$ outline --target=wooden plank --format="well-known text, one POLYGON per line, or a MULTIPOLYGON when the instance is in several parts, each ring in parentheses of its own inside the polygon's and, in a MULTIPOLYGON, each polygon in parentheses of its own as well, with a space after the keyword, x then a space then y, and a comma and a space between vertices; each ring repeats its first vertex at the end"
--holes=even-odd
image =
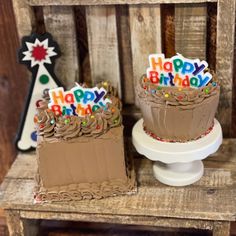
POLYGON ((4 236, 7 235, 7 231, 6 218, 4 214, 4 213, 3 209, 0 209, 0 235, 4 236))
POLYGON ((161 5, 161 18, 162 24, 161 22, 162 30, 162 38, 163 52, 165 55, 165 56, 169 58, 175 55, 176 54, 175 47, 175 27, 174 23, 175 5, 173 4, 165 4, 161 5))
POLYGON ((12 2, 8 0, 2 0, 0 4, 0 76, 0 110, 2 111, 0 121, 1 119, 0 131, 2 135, 0 137, 0 181, 1 183, 16 155, 16 151, 13 139, 14 140, 19 123, 22 110, 26 94, 27 94, 28 83, 27 76, 25 68, 17 63, 16 54, 17 50, 19 47, 19 42, 14 15, 12 2), (14 90, 14 101, 13 103, 11 92, 12 94, 14 90))
POLYGON ((11 236, 17 235, 22 236, 24 235, 24 231, 23 222, 21 219, 18 211, 5 211, 7 222, 9 234, 11 236))
MULTIPOLYGON (((161 53, 162 50, 161 45, 161 23, 160 4, 150 6, 146 5, 138 6, 133 5, 129 6, 130 22, 131 41, 132 55, 133 70, 134 82, 134 86, 136 86, 137 82, 142 75, 146 73, 146 69, 148 66, 148 55, 154 53, 161 53)), ((135 103, 138 107, 137 95, 135 99, 135 103)))
MULTIPOLYGON (((234 35, 234 43, 235 41, 234 48, 234 58, 233 75, 233 79, 232 84, 233 82, 232 93, 232 121, 235 121, 236 119, 236 108, 235 110, 236 106, 236 32, 234 35)), ((232 126, 230 130, 231 134, 230 132, 230 137, 232 138, 236 138, 236 122, 232 122, 232 126)), ((235 236, 236 234, 236 230, 235 231, 235 236)), ((236 222, 235 225, 236 226, 236 222)), ((236 229, 236 227, 234 228, 236 229)))
POLYGON ((236 139, 223 139, 223 143, 220 147, 220 148, 215 154, 211 155, 211 156, 210 160, 220 162, 232 162, 236 161, 235 155, 236 153, 236 143, 235 141, 236 139))
POLYGON ((11 210, 9 211, 5 211, 7 222, 7 224, 9 232, 9 236, 29 236, 38 235, 38 229, 39 231, 38 225, 38 221, 29 221, 24 219, 20 216, 20 212, 16 210, 11 210))
POLYGON ((33 11, 27 0, 14 0, 12 1, 15 15, 16 24, 19 38, 23 38, 22 37, 30 34, 32 30, 32 28, 35 28, 35 19, 33 11))
POLYGON ((234 47, 235 21, 235 0, 218 0, 217 25, 217 40, 216 63, 216 73, 221 85, 220 102, 217 116, 222 126, 225 137, 229 137, 232 125, 232 97, 233 75, 233 69, 234 47))
POLYGON ((86 10, 87 28, 88 34, 89 54, 90 58, 91 74, 93 83, 99 82, 105 80, 110 81, 112 85, 118 89, 119 96, 121 97, 120 71, 119 62, 118 43, 117 36, 116 15, 115 6, 87 6, 86 10))
POLYGON ((217 17, 217 3, 209 3, 207 6, 207 13, 208 17, 207 24, 207 39, 206 54, 206 58, 210 69, 214 70, 215 72, 216 60, 216 35, 217 17))
POLYGON ((217 2, 217 0, 28 0, 29 4, 33 6, 37 6, 56 5, 106 5, 125 4, 159 4, 166 3, 164 4, 171 3, 193 3, 212 2, 217 2))
POLYGON ((206 37, 207 15, 207 8, 205 3, 201 4, 192 4, 184 5, 180 4, 175 6, 175 48, 177 53, 181 53, 183 56, 193 58, 199 58, 205 61, 206 57, 206 37))
POLYGON ((75 16, 75 20, 77 36, 77 41, 79 53, 80 71, 80 81, 87 84, 87 85, 91 85, 92 84, 91 73, 89 58, 88 39, 87 29, 86 18, 86 11, 84 6, 76 6, 75 8, 74 6, 75 16))
POLYGON ((35 178, 35 174, 37 170, 37 161, 35 152, 31 152, 33 153, 29 153, 23 154, 25 153, 20 153, 13 164, 11 169, 9 171, 6 176, 8 178, 12 178, 29 179, 33 179, 35 178))
POLYGON ((236 236, 236 222, 231 222, 231 236, 236 236))
POLYGON ((230 222, 215 222, 213 229, 213 236, 230 236, 230 222))
POLYGON ((79 67, 77 46, 76 39, 76 33, 74 16, 74 12, 72 7, 59 7, 49 6, 43 8, 45 25, 47 31, 51 33, 59 45, 61 50, 62 55, 56 62, 55 68, 55 72, 59 80, 68 88, 73 87, 75 82, 79 80, 79 67))
POLYGON ((37 219, 60 220, 70 220, 84 222, 101 222, 110 224, 119 222, 121 224, 125 224, 132 225, 160 227, 177 228, 191 228, 211 230, 213 229, 213 222, 204 220, 178 219, 170 219, 147 216, 137 217, 139 216, 121 216, 117 215, 116 217, 111 218, 111 216, 104 214, 95 214, 95 215, 79 213, 66 213, 62 214, 61 212, 39 212, 25 211, 21 211, 20 214, 22 218, 33 219, 37 219))
POLYGON ((234 221, 236 209, 235 202, 236 193, 235 189, 232 185, 225 187, 212 190, 212 187, 206 186, 198 187, 194 186, 175 188, 165 186, 158 183, 152 175, 147 180, 140 183, 139 191, 137 195, 135 195, 124 197, 123 196, 90 201, 73 202, 69 202, 66 204, 57 203, 49 204, 33 204, 33 192, 35 185, 34 180, 20 179, 6 179, 2 186, 0 198, 2 208, 7 209, 14 209, 36 211, 65 212, 65 213, 78 212, 86 214, 104 214, 110 216, 111 221, 115 216, 113 215, 130 216, 130 221, 132 221, 132 216, 136 216, 133 221, 135 221, 137 217, 141 217, 144 215, 156 217, 181 218, 190 219, 215 220, 220 220, 234 221), (223 205, 221 199, 225 199, 223 205))
POLYGON ((39 34, 42 34, 46 32, 44 21, 43 11, 43 7, 39 6, 38 7, 34 7, 35 19, 36 23, 36 27, 35 32, 39 34))
POLYGON ((122 93, 123 103, 128 104, 134 104, 134 94, 133 79, 132 62, 131 47, 130 36, 129 15, 128 6, 117 6, 116 10, 117 14, 117 20, 118 34, 119 40, 118 38, 119 46, 119 52, 121 72, 121 77, 122 93))

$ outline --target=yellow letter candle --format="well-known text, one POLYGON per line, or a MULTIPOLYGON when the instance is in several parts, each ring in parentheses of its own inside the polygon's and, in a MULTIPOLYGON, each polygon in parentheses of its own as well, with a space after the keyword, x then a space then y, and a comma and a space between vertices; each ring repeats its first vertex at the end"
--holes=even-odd
POLYGON ((147 70, 147 78, 153 83, 162 86, 190 87, 194 88, 198 88, 206 86, 212 78, 212 75, 208 72, 204 72, 208 65, 207 61, 201 61, 198 59, 189 59, 184 57, 180 54, 175 55, 171 58, 165 58, 165 54, 150 54, 149 57, 149 63, 150 67, 147 70))
POLYGON ((76 86, 71 89, 70 91, 66 91, 61 87, 49 90, 50 102, 47 106, 57 115, 72 115, 79 116, 84 117, 82 116, 88 115, 100 108, 106 108, 106 104, 111 103, 111 99, 105 98, 107 91, 103 87, 99 88, 97 87, 89 88, 85 88, 76 83, 76 86))

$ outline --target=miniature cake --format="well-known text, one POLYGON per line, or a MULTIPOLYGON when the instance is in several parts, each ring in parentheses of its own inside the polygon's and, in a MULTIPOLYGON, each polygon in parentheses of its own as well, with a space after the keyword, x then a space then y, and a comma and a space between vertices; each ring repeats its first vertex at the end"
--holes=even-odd
POLYGON ((37 149, 38 174, 36 178, 37 182, 35 197, 35 202, 56 201, 63 201, 100 198, 122 194, 129 194, 135 192, 135 181, 134 172, 127 160, 124 148, 122 119, 121 112, 121 103, 108 83, 104 82, 93 88, 77 85, 69 91, 65 91, 61 88, 49 90, 50 101, 46 100, 40 104, 35 120, 38 132, 37 149))
POLYGON ((137 85, 137 92, 144 123, 144 130, 153 137, 159 140, 173 142, 185 142, 197 139, 210 132, 214 124, 214 119, 219 101, 220 87, 215 78, 207 70, 207 63, 198 59, 192 60, 185 58, 180 54, 168 59, 162 54, 149 55, 149 60, 150 66, 147 70, 147 74, 142 77, 137 85))

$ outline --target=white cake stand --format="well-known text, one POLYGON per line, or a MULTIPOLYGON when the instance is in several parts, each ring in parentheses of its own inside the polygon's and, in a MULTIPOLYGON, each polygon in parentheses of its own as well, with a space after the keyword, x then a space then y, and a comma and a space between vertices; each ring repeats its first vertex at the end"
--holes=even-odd
POLYGON ((156 179, 165 184, 173 186, 184 186, 189 185, 199 180, 202 176, 204 172, 204 168, 203 164, 201 160, 206 158, 211 154, 217 151, 222 142, 222 130, 219 123, 215 118, 213 128, 211 132, 205 136, 197 140, 184 143, 174 143, 159 141, 149 136, 143 129, 143 119, 140 119, 133 128, 132 133, 132 141, 138 153, 139 153, 145 156, 149 159, 156 162, 153 165, 154 175, 156 179))

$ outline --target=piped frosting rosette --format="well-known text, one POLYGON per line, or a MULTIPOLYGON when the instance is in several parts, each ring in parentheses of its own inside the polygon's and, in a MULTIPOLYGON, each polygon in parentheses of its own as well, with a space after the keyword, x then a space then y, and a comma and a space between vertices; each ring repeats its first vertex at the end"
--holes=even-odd
POLYGON ((45 102, 41 102, 39 107, 38 108, 38 114, 39 115, 35 116, 35 121, 37 124, 38 135, 42 135, 46 138, 51 137, 54 135, 54 130, 57 118, 51 110, 47 108, 47 103, 45 102))
POLYGON ((186 106, 200 103, 205 99, 209 97, 213 96, 219 93, 220 87, 218 82, 217 82, 215 76, 212 82, 201 88, 197 89, 186 87, 188 88, 168 87, 170 86, 162 87, 154 84, 143 75, 139 81, 139 82, 136 88, 137 88, 137 92, 139 97, 144 99, 148 99, 150 101, 161 104, 166 104, 175 106, 180 105, 186 106))
POLYGON ((40 103, 40 105, 38 108, 38 113, 35 117, 35 121, 39 135, 45 138, 51 138, 53 137, 59 139, 67 140, 83 136, 90 137, 97 137, 107 132, 111 128, 119 126, 122 124, 121 107, 121 103, 118 97, 116 97, 112 94, 116 94, 115 90, 106 82, 104 87, 109 89, 106 96, 111 101, 104 106, 89 114, 82 117, 73 115, 59 115, 55 114, 52 110, 48 108, 48 99, 40 103))

